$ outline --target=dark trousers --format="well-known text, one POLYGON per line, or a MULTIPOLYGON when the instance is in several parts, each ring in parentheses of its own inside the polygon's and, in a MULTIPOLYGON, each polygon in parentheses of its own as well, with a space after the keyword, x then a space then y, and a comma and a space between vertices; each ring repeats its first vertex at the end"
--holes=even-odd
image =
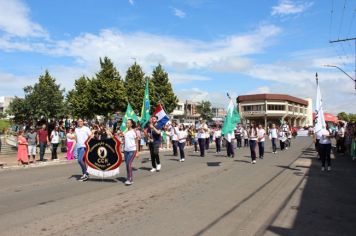
POLYGON ((44 160, 44 156, 47 143, 43 142, 40 142, 40 161, 43 161, 44 160))
POLYGON ((219 137, 220 138, 215 138, 216 148, 216 152, 220 152, 221 150, 221 138, 219 137))
POLYGON ((320 150, 319 146, 320 144, 319 143, 320 139, 316 139, 315 145, 315 149, 317 152, 319 156, 319 158, 321 158, 320 154, 320 150))
POLYGON ((244 147, 248 147, 249 146, 248 139, 244 139, 244 147))
POLYGON ((242 144, 242 139, 241 138, 237 138, 236 140, 237 144, 237 148, 241 148, 242 144))
POLYGON ((203 157, 205 156, 205 143, 206 139, 204 138, 199 138, 198 140, 200 151, 200 156, 203 157))
POLYGON ((336 148, 338 153, 344 153, 345 151, 345 145, 344 143, 345 139, 341 137, 339 137, 337 141, 337 143, 336 148))
POLYGON ((196 153, 198 150, 198 140, 194 140, 194 149, 196 153))
POLYGON ((264 142, 258 142, 259 153, 259 157, 262 158, 264 157, 264 142))
POLYGON ((272 138, 272 151, 275 152, 276 152, 277 147, 276 143, 277 139, 276 138, 272 138))
POLYGON ((206 138, 205 141, 205 147, 207 151, 209 149, 210 139, 211 138, 206 138))
POLYGON ((250 147, 251 156, 252 160, 256 160, 256 147, 257 141, 255 140, 251 140, 249 141, 250 147))
POLYGON ((283 150, 285 149, 285 142, 284 142, 280 140, 280 149, 283 150))
POLYGON ((151 158, 152 167, 155 168, 160 164, 159 151, 160 144, 158 143, 151 143, 153 142, 149 143, 149 146, 151 158))
POLYGON ((57 149, 59 144, 57 143, 53 143, 51 144, 52 146, 52 151, 51 155, 52 153, 51 158, 52 160, 57 159, 58 159, 57 153, 57 149))
POLYGON ((178 141, 174 140, 172 140, 173 151, 173 155, 176 156, 178 155, 178 147, 177 149, 178 145, 178 141))
POLYGON ((182 143, 178 142, 179 151, 180 155, 180 159, 185 159, 184 146, 185 148, 185 142, 182 143))
POLYGON ((328 166, 331 166, 331 156, 330 158, 331 152, 331 144, 319 144, 320 155, 322 163, 322 166, 325 167, 325 162, 327 161, 328 166))
POLYGON ((226 139, 227 152, 227 156, 230 157, 234 157, 234 151, 233 144, 234 140, 232 138, 231 142, 228 142, 226 139))

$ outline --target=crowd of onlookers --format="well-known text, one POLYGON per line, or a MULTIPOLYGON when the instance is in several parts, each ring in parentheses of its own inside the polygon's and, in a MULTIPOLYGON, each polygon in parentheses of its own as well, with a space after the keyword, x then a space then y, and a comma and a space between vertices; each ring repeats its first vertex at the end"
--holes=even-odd
POLYGON ((336 140, 336 151, 350 157, 354 160, 356 160, 356 123, 348 122, 339 122, 334 131, 334 136, 336 140))

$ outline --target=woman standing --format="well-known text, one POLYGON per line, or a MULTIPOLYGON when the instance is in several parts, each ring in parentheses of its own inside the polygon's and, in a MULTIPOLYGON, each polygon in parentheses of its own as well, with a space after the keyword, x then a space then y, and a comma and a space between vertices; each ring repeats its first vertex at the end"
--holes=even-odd
POLYGON ((138 147, 138 138, 134 129, 136 125, 134 121, 132 119, 128 119, 126 123, 127 131, 123 134, 124 136, 124 155, 126 167, 127 175, 127 179, 125 183, 125 185, 131 185, 133 184, 132 165, 134 158, 138 156, 138 151, 137 153, 138 147))
POLYGON ((55 129, 51 132, 51 136, 50 136, 52 151, 51 149, 52 153, 52 160, 57 160, 58 158, 57 154, 57 150, 59 143, 60 140, 59 135, 59 127, 57 126, 55 126, 55 129))
POLYGON ((71 127, 66 135, 67 141, 67 160, 72 160, 76 159, 74 157, 74 152, 75 142, 76 144, 75 140, 74 129, 72 128, 71 127))
POLYGON ((184 150, 187 136, 188 136, 187 132, 183 124, 181 124, 177 133, 178 140, 178 144, 180 156, 180 162, 184 162, 185 160, 185 155, 184 150))
POLYGON ((255 123, 252 122, 250 128, 248 132, 248 135, 250 147, 252 162, 250 163, 255 164, 256 162, 256 150, 255 152, 257 141, 257 137, 258 133, 256 128, 255 123))
POLYGON ((18 150, 17 157, 18 165, 28 164, 29 161, 28 156, 28 150, 27 146, 28 144, 26 139, 23 135, 24 131, 22 130, 21 129, 18 133, 18 150))
POLYGON ((331 141, 332 133, 330 132, 328 124, 326 125, 326 129, 322 129, 321 132, 322 135, 319 144, 321 161, 322 163, 321 171, 325 171, 325 163, 327 160, 327 171, 331 171, 331 156, 330 158, 331 152, 331 141))
POLYGON ((276 125, 274 124, 272 124, 272 128, 269 131, 269 139, 271 140, 272 144, 272 153, 274 154, 278 153, 276 152, 277 146, 276 144, 278 136, 278 132, 276 128, 276 125))

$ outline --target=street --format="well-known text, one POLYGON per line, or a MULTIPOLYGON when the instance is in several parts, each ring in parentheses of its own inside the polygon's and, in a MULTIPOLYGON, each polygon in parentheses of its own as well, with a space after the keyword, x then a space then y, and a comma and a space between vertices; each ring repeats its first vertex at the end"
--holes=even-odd
POLYGON ((134 183, 131 187, 123 185, 126 174, 124 162, 120 168, 120 176, 114 179, 99 179, 92 177, 86 182, 77 181, 81 173, 77 162, 61 165, 0 171, 0 235, 171 235, 356 235, 356 164, 344 157, 337 157, 333 162, 332 172, 321 172, 310 137, 299 137, 293 140, 291 149, 272 155, 270 142, 266 141, 266 157, 253 166, 250 162, 248 147, 236 150, 235 159, 225 158, 225 148, 221 154, 215 154, 215 148, 209 148, 207 157, 203 158, 188 148, 186 161, 182 163, 170 151, 161 153, 162 170, 158 173, 151 173, 147 154, 143 154, 134 161, 134 183))

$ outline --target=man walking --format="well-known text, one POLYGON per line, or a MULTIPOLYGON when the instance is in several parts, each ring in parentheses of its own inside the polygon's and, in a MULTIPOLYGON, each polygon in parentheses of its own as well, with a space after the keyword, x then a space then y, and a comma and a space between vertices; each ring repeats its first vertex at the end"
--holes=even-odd
POLYGON ((84 126, 84 122, 81 118, 77 120, 77 124, 78 126, 75 130, 75 134, 77 147, 78 155, 78 163, 80 166, 83 174, 79 181, 84 181, 88 180, 89 176, 87 172, 87 167, 84 161, 84 155, 86 148, 85 143, 88 138, 92 135, 90 130, 88 127, 84 126))
POLYGON ((178 129, 176 121, 173 121, 171 126, 170 129, 170 135, 172 142, 173 150, 173 154, 174 156, 178 156, 178 138, 177 134, 179 130, 178 129))
POLYGON ((205 156, 206 133, 208 129, 207 124, 206 126, 205 121, 201 118, 200 118, 196 128, 198 132, 198 140, 200 151, 200 156, 203 157, 205 156))
POLYGON ((36 162, 36 150, 37 138, 37 134, 33 126, 30 127, 30 131, 31 132, 27 133, 26 137, 28 144, 28 155, 29 161, 30 163, 31 154, 32 156, 34 165, 36 162))

